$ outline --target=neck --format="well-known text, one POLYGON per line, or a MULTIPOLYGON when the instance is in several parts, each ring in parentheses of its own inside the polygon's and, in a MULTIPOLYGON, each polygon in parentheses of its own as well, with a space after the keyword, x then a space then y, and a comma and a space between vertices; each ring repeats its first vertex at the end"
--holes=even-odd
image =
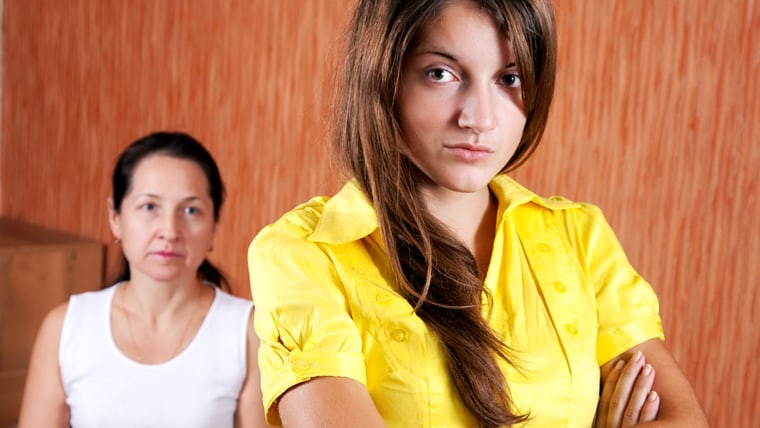
POLYGON ((209 307, 208 294, 211 290, 198 281, 176 290, 174 295, 169 296, 156 283, 149 287, 144 283, 130 281, 120 286, 114 299, 114 311, 112 315, 115 339, 120 348, 130 357, 141 363, 152 364, 167 361, 177 355, 192 339, 200 326, 209 307))
POLYGON ((482 277, 484 276, 489 264, 495 233, 498 202, 491 194, 487 187, 480 191, 471 193, 447 192, 435 195, 427 194, 423 196, 427 207, 434 217, 447 226, 450 230, 472 253, 475 258, 482 277))
POLYGON ((154 319, 164 316, 172 316, 185 311, 197 304, 205 287, 197 278, 189 278, 183 281, 160 282, 136 273, 132 275, 130 281, 121 286, 121 292, 126 302, 130 303, 133 311, 147 318, 154 319))

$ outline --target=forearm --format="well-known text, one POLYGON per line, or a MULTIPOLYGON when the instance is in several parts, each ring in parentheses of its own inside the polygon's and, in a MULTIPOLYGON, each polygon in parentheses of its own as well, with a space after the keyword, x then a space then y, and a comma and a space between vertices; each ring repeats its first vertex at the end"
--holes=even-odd
POLYGON ((654 384, 652 388, 660 397, 660 408, 655 421, 643 424, 640 426, 655 427, 683 427, 696 428, 709 426, 705 415, 692 388, 687 379, 661 340, 657 339, 652 339, 633 348, 629 353, 638 351, 642 352, 648 363, 652 365, 656 373, 654 384))

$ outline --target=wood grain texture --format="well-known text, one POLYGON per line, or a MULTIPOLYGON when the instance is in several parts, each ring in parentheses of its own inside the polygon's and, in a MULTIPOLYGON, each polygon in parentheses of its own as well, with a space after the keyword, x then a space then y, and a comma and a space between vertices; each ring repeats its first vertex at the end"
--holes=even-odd
POLYGON ((103 273, 103 245, 95 240, 87 240, 50 230, 33 227, 23 223, 0 218, 0 427, 14 426, 19 413, 24 381, 31 352, 39 327, 47 313, 70 295, 90 290, 99 286, 103 273))
MULTIPOLYGON (((330 1, 227 1, 222 5, 214 1, 114 1, 82 0, 62 2, 32 1, 8 1, 5 31, 5 116, 2 182, 4 192, 1 214, 111 242, 105 212, 111 170, 117 153, 137 137, 158 129, 185 130, 206 143, 222 168, 229 196, 224 208, 214 258, 229 275, 240 294, 249 295, 245 262, 246 246, 256 231, 296 203, 329 187, 329 164, 322 147, 323 121, 332 67, 327 67, 347 11, 330 1)), ((109 247, 109 271, 113 271, 117 258, 114 246, 109 247)))
MULTIPOLYGON (((229 193, 212 258, 229 274, 237 294, 248 296, 246 249, 255 232, 313 194, 330 194, 337 186, 324 148, 326 116, 337 48, 352 0, 231 0, 225 1, 5 0, 3 13, 2 142, 0 146, 0 214, 111 243, 104 209, 114 157, 132 140, 155 129, 183 129, 204 141, 220 163, 229 193)), ((760 353, 758 302, 760 295, 760 208, 757 201, 760 164, 760 6, 756 0, 642 0, 638 1, 556 0, 560 45, 558 87, 547 136, 533 159, 514 174, 542 194, 559 194, 601 205, 633 263, 658 291, 668 343, 694 385, 714 427, 752 426, 760 417, 760 374, 755 359, 760 353)), ((114 270, 116 250, 109 245, 109 272, 114 270)))

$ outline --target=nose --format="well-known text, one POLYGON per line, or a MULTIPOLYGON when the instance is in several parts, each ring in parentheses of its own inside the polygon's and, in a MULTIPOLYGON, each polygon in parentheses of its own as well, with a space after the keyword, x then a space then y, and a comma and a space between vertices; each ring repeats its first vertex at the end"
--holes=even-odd
POLYGON ((493 95, 488 84, 471 84, 463 91, 463 101, 457 122, 459 127, 466 129, 470 129, 478 134, 491 130, 495 127, 495 112, 493 95))
POLYGON ((176 215, 170 214, 165 214, 161 220, 159 233, 159 237, 164 240, 173 241, 178 239, 179 234, 179 230, 178 219, 176 215))

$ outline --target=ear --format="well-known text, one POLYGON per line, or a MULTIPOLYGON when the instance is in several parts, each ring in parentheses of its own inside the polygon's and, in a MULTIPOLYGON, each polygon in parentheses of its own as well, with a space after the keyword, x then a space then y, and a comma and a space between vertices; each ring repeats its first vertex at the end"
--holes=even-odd
POLYGON ((110 197, 108 197, 107 202, 109 225, 112 232, 115 238, 120 240, 122 238, 121 234, 120 219, 120 214, 115 210, 114 205, 113 199, 110 197))

